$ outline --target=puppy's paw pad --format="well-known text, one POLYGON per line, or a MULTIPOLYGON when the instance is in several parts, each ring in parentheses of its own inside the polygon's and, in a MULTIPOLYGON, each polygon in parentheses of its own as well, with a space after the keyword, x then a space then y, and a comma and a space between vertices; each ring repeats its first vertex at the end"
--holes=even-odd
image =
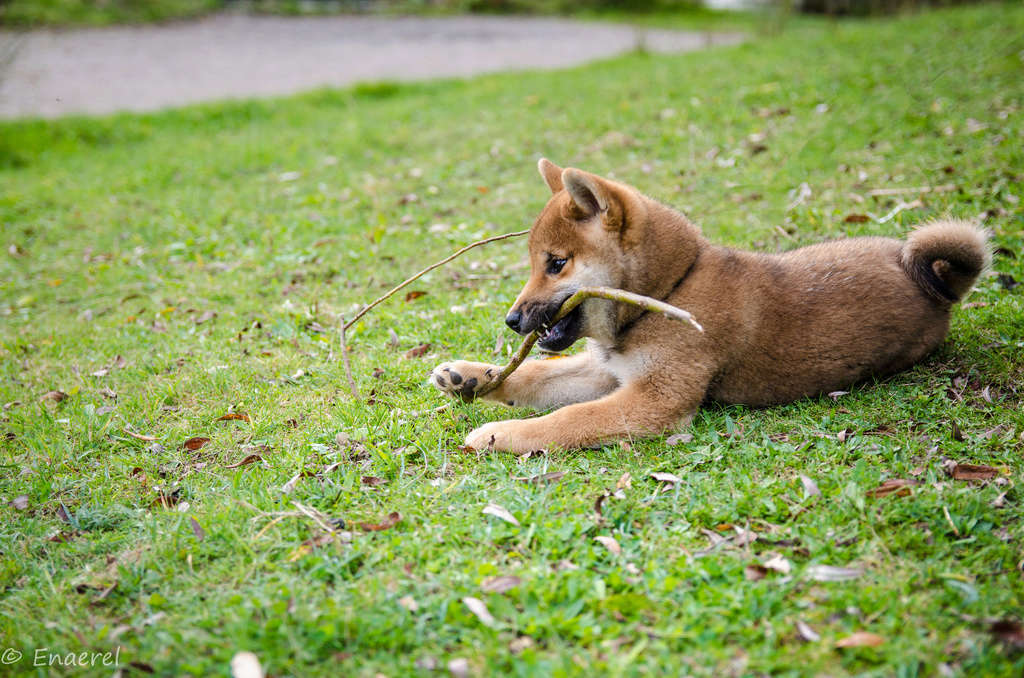
POLYGON ((472 401, 476 396, 477 391, 484 385, 491 382, 499 371, 494 366, 478 363, 472 363, 464 361, 457 361, 438 365, 432 372, 430 380, 438 390, 461 398, 467 401, 472 401))

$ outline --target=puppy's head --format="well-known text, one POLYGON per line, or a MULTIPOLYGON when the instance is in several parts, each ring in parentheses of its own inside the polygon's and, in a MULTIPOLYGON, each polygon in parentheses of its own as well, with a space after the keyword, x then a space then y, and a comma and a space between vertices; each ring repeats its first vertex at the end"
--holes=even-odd
POLYGON ((614 304, 606 300, 588 299, 556 324, 549 324, 565 300, 583 286, 625 287, 630 267, 627 241, 623 238, 628 220, 636 218, 643 207, 639 194, 631 188, 574 168, 563 169, 542 158, 537 166, 553 195, 531 229, 529 236, 530 277, 506 317, 506 322, 513 330, 525 335, 540 327, 544 333, 537 345, 548 351, 563 351, 582 336, 610 339, 615 331, 614 304))

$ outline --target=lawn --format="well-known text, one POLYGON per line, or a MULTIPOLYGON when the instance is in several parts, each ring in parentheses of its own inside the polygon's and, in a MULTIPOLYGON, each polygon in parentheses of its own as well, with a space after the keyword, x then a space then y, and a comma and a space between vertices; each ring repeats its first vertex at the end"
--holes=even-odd
POLYGON ((430 670, 477 675, 1020 675, 1024 665, 1021 491, 1024 474, 1024 237, 1024 6, 994 4, 893 19, 805 25, 737 47, 679 56, 633 54, 576 69, 410 85, 381 83, 278 100, 207 105, 151 115, 0 123, 0 357, 0 645, 24 654, 0 673, 110 675, 112 668, 33 668, 34 653, 115 652, 128 674, 225 675, 236 651, 252 650, 270 675, 405 675, 430 670), (709 405, 696 417, 687 440, 661 438, 522 458, 459 451, 468 430, 509 413, 497 405, 448 403, 426 383, 431 366, 456 357, 502 362, 517 342, 501 318, 526 277, 524 240, 491 244, 432 274, 361 321, 347 336, 360 399, 347 391, 337 321, 411 273, 477 238, 525 228, 548 196, 534 165, 540 156, 622 179, 686 211, 715 241, 773 252, 846 234, 900 235, 920 221, 946 214, 985 221, 998 247, 993 272, 956 311, 948 342, 920 366, 879 383, 767 410, 709 405), (892 478, 915 482, 888 495, 874 490, 892 478), (941 190, 873 196, 871 190, 924 187, 941 190), (995 467, 974 479, 958 463, 995 467), (490 503, 508 510, 516 524, 488 512, 490 503), (678 483, 658 482, 652 472, 675 473, 678 483))

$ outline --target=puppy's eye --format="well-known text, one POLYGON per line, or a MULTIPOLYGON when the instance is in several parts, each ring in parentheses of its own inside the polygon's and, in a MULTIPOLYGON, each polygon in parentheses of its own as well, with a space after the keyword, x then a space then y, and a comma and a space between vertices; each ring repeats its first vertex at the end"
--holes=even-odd
POLYGON ((554 258, 549 261, 547 268, 547 273, 554 275, 560 273, 563 268, 567 262, 567 258, 554 258))

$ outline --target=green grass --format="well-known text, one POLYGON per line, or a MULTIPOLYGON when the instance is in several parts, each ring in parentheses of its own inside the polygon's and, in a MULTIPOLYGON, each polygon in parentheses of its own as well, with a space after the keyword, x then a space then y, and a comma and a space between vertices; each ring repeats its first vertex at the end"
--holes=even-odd
POLYGON ((59 26, 76 25, 97 26, 122 23, 146 23, 191 18, 210 12, 222 6, 222 0, 6 0, 0 4, 0 26, 29 27, 53 25, 59 26))
POLYGON ((1022 617, 1021 508, 1024 358, 1024 291, 987 276, 954 318, 948 342, 923 364, 884 382, 770 409, 709 406, 694 421, 691 442, 672 447, 662 439, 527 459, 460 453, 458 446, 470 428, 509 414, 498 406, 445 404, 425 381, 432 365, 455 357, 504 361, 493 354, 506 308, 525 278, 525 242, 492 244, 415 285, 429 295, 380 307, 348 336, 362 402, 349 397, 338 355, 336 320, 413 271, 476 238, 529 225, 547 196, 533 166, 539 156, 624 179, 688 212, 715 241, 772 252, 845 234, 899 234, 931 216, 983 217, 1000 249, 994 271, 1023 281, 1024 8, 990 5, 900 19, 810 27, 737 47, 681 56, 631 55, 572 70, 411 85, 382 84, 263 102, 216 104, 151 115, 0 124, 0 210, 4 252, 0 265, 0 485, 0 644, 27 655, 0 672, 48 674, 30 663, 33 652, 114 651, 163 675, 225 675, 235 650, 253 650, 272 675, 406 675, 464 657, 476 675, 744 675, 1017 676, 1024 666, 1021 652, 988 632, 990 620, 1022 617), (867 196, 869 188, 956 184, 886 221, 844 222, 852 214, 888 215, 898 201, 867 196), (320 532, 292 501, 345 521, 352 540, 302 547, 320 532), (954 481, 941 468, 944 459, 998 466, 1000 481, 954 481), (744 569, 775 551, 791 562, 793 572, 749 580, 744 569), (808 567, 823 564, 864 568, 853 582, 812 582, 808 567), (887 478, 917 478, 912 496, 869 497, 869 492, 887 478), (752 545, 709 548, 709 533, 734 534, 732 525, 758 533, 752 545), (835 641, 861 629, 885 637, 879 647, 836 650, 835 641), (628 471, 633 485, 594 516, 594 500, 628 471), (504 594, 481 591, 483 579, 514 574, 522 583, 504 594), (489 629, 461 601, 466 595, 483 599, 496 620, 489 629), (518 527, 481 513, 491 501, 514 513, 518 527), (683 482, 661 493, 650 472, 675 472, 683 482), (515 478, 563 470, 561 481, 539 486, 515 478), (394 510, 403 520, 389 531, 362 531, 394 510), (798 475, 816 480, 821 497, 805 497, 798 475), (798 619, 822 636, 816 643, 799 639, 798 619), (618 557, 594 540, 609 535, 623 546, 618 557), (788 194, 805 182, 812 193, 801 206, 788 194), (193 435, 212 439, 196 452, 182 446, 193 435), (401 357, 423 341, 432 346, 423 358, 401 357), (247 413, 251 421, 216 421, 230 411, 247 413), (258 451, 261 463, 225 468, 258 451), (61 403, 40 398, 52 389, 69 394, 61 403), (533 642, 516 654, 509 644, 522 636, 533 642))

